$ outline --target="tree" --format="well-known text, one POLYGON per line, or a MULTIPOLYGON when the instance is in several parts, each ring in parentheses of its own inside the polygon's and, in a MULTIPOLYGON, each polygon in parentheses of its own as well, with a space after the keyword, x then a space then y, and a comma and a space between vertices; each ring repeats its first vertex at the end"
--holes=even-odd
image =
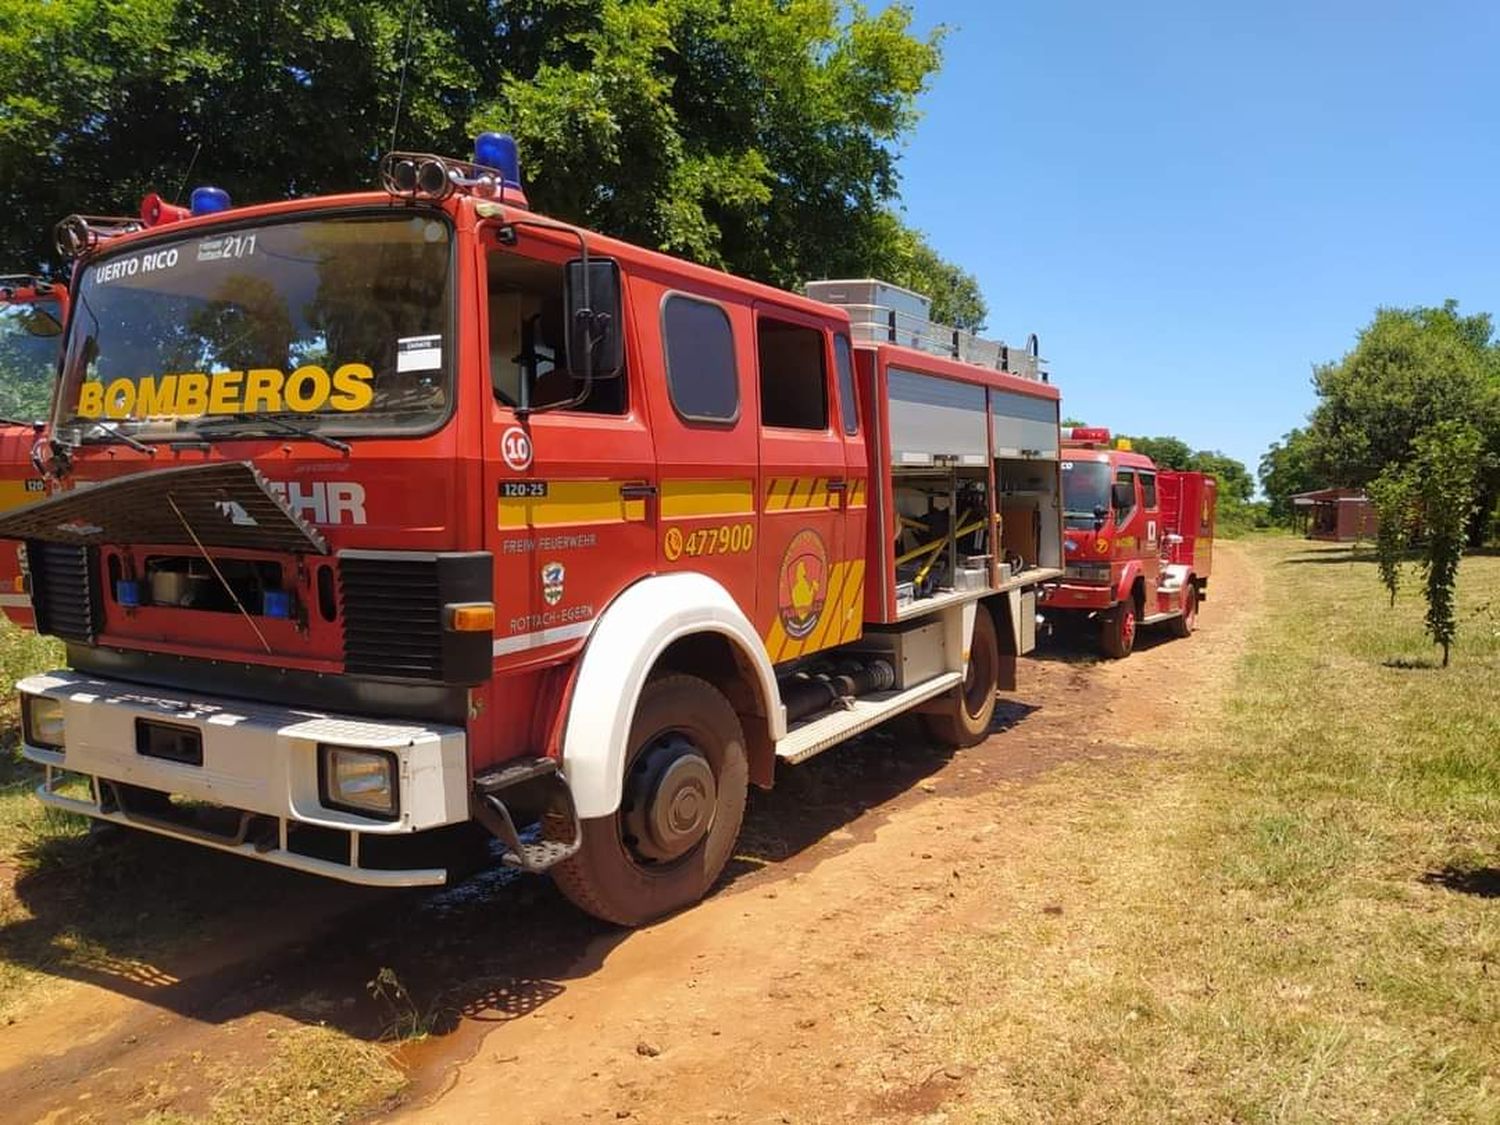
POLYGON ((216 5, 187 0, 54 0, 45 4, 6 4, 0 14, 0 258, 13 268, 38 267, 49 258, 52 225, 66 213, 129 213, 147 189, 173 197, 183 183, 215 182, 243 201, 339 190, 373 182, 379 153, 394 147, 462 154, 475 130, 499 127, 517 135, 532 204, 558 217, 789 288, 813 277, 883 275, 928 292, 943 316, 966 327, 982 323, 985 311, 972 277, 943 260, 897 218, 899 145, 917 119, 916 100, 939 66, 942 31, 914 36, 910 9, 899 3, 875 12, 829 0, 522 0, 491 6, 447 0, 304 0, 298 4, 216 5))
POLYGON ((1313 460, 1313 438, 1307 429, 1296 428, 1283 436, 1280 442, 1274 442, 1260 460, 1258 471, 1261 488, 1268 501, 1270 518, 1280 522, 1289 522, 1293 514, 1291 498, 1297 494, 1314 490, 1319 487, 1319 479, 1314 475, 1313 460))
POLYGON ((1320 399, 1311 416, 1309 449, 1312 469, 1324 484, 1364 487, 1389 465, 1404 463, 1414 454, 1416 436, 1448 420, 1469 425, 1481 432, 1486 466, 1480 482, 1481 502, 1487 511, 1500 493, 1500 353, 1489 314, 1461 315, 1452 299, 1440 307, 1380 308, 1371 324, 1360 333, 1355 348, 1338 362, 1316 368, 1313 379, 1320 399))
POLYGON ((1151 437, 1122 435, 1127 437, 1135 451, 1150 457, 1160 468, 1177 469, 1181 470, 1189 468, 1192 451, 1189 445, 1176 437, 1166 436, 1151 437))
POLYGON ((1443 667, 1447 667, 1457 627, 1454 606, 1457 574, 1476 497, 1476 486, 1484 445, 1479 430, 1464 421, 1446 420, 1434 424, 1418 436, 1414 443, 1413 488, 1419 508, 1423 540, 1421 561, 1427 606, 1426 619, 1427 632, 1443 651, 1443 667))
POLYGON ((1409 542, 1413 517, 1412 502, 1412 478, 1404 465, 1389 465, 1366 487, 1378 521, 1376 537, 1377 562, 1381 581, 1388 591, 1391 606, 1395 605, 1400 582, 1401 560, 1409 542))

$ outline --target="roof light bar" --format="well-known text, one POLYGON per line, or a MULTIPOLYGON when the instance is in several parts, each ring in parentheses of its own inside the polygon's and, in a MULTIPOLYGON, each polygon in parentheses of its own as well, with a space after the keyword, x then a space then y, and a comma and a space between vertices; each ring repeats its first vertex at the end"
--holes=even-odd
POLYGON ((410 198, 445 199, 457 191, 504 201, 509 191, 524 205, 524 197, 520 191, 519 160, 515 140, 506 134, 485 132, 475 139, 475 160, 469 161, 427 153, 391 151, 382 158, 379 171, 382 186, 391 194, 410 198))

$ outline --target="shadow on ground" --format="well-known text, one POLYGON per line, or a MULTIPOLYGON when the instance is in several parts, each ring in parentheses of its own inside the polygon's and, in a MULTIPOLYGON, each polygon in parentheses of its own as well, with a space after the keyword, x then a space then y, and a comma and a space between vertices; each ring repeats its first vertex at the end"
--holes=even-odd
MULTIPOLYGON (((533 1012, 598 967, 625 933, 579 913, 546 881, 488 865, 453 885, 438 890, 380 891, 348 886, 127 829, 87 835, 59 835, 43 840, 27 855, 12 892, 24 910, 1 908, 0 959, 48 974, 87 982, 195 1021, 217 1024, 267 1011, 374 1040, 415 1026, 441 1034, 467 1021, 499 1022, 533 1012)), ((740 846, 723 882, 777 876, 787 862, 840 828, 851 827, 854 839, 873 832, 878 819, 865 814, 903 795, 948 764, 956 752, 931 745, 915 719, 853 740, 779 776, 775 791, 753 791, 740 846)), ((997 734, 1021 724, 1037 708, 1002 699, 992 728, 997 734)), ((1002 765, 1008 748, 1002 738, 960 753, 1002 765)), ((489 845, 476 839, 462 858, 471 864, 489 845)))
POLYGON ((1441 869, 1426 873, 1420 881, 1429 885, 1441 886, 1450 890, 1482 898, 1500 898, 1500 867, 1475 867, 1448 865, 1441 869))

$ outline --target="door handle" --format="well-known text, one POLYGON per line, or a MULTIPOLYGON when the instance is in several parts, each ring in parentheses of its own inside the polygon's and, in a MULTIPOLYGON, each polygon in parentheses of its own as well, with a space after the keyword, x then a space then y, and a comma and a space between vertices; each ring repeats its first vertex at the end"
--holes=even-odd
POLYGON ((839 478, 833 478, 828 481, 826 487, 829 492, 844 493, 848 491, 849 485, 846 479, 839 478))
POLYGON ((659 490, 656 485, 644 482, 622 484, 620 488, 620 495, 622 499, 643 499, 656 496, 659 490))

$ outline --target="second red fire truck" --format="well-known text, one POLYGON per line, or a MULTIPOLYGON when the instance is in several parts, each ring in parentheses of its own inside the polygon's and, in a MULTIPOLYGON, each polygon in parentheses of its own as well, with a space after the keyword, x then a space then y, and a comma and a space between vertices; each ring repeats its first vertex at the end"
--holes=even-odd
POLYGON ((1119 659, 1133 651, 1139 627, 1161 623, 1184 638, 1193 631, 1200 603, 1205 599, 1211 570, 1217 484, 1212 474, 1158 469, 1150 458, 1131 450, 1125 438, 1113 444, 1108 429, 1075 426, 1063 442, 1062 476, 1066 563, 1064 580, 1047 587, 1042 602, 1045 616, 1064 623, 1092 622, 1105 655, 1119 659))
POLYGON ((412 842, 484 829, 513 867, 548 872, 585 911, 634 925, 694 902, 714 884, 736 844, 749 784, 770 786, 778 763, 795 764, 901 713, 917 713, 935 737, 964 746, 986 737, 996 700, 1033 644, 1038 591, 1064 572, 1057 393, 1031 344, 1014 350, 929 324, 919 298, 876 282, 824 283, 815 301, 542 218, 527 206, 508 139, 486 135, 471 162, 417 153, 388 156, 379 191, 234 208, 217 189, 195 190, 190 211, 148 206, 138 219, 64 221, 59 245, 78 260, 56 403, 43 460, 57 495, 0 518, 0 535, 22 540, 37 628, 66 641, 67 667, 19 683, 25 756, 45 767, 42 800, 96 818, 347 881, 383 886, 442 883, 448 873, 412 842))
MULTIPOLYGON (((67 291, 63 285, 32 275, 0 275, 0 512, 31 503, 46 495, 46 481, 32 463, 32 451, 50 411, 58 357, 66 315, 67 291)), ((17 543, 0 541, 0 608, 15 623, 28 627, 32 624, 31 603, 20 583, 22 574, 17 543)))

